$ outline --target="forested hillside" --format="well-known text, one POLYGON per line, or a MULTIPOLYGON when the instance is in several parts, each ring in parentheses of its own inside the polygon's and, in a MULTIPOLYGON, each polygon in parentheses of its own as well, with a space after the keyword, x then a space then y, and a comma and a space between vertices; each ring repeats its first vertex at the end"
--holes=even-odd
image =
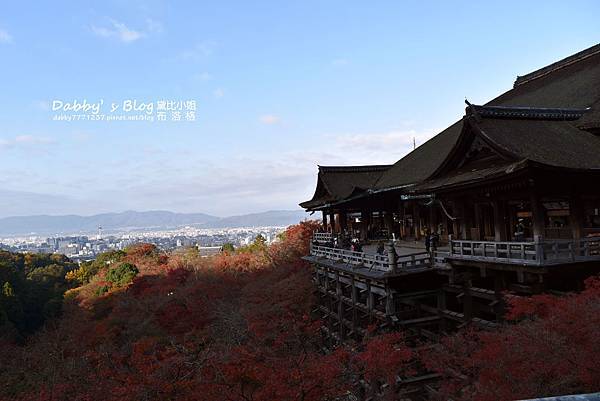
MULTIPOLYGON (((546 295, 525 299, 513 298, 509 324, 495 332, 464 331, 444 339, 441 344, 406 343, 403 333, 377 333, 374 328, 366 342, 325 352, 321 341, 320 322, 312 318, 313 295, 310 268, 299 258, 308 252, 309 238, 317 223, 307 222, 287 229, 280 241, 268 247, 259 241, 249 247, 211 258, 200 258, 194 250, 175 255, 162 253, 151 245, 141 244, 121 252, 109 253, 74 270, 67 260, 54 256, 37 263, 35 257, 1 254, 0 277, 4 286, 1 302, 3 312, 0 363, 0 400, 257 400, 343 400, 362 378, 375 385, 427 371, 441 374, 439 400, 499 400, 600 390, 600 294, 600 279, 589 279, 587 289, 579 294, 560 297, 546 295), (15 298, 28 312, 36 301, 46 324, 39 329, 11 310, 15 298), (71 285, 64 295, 62 314, 53 308, 57 294, 71 285), (63 280, 43 280, 49 270, 55 278, 61 265, 63 280), (29 297, 43 287, 45 296, 35 299, 29 297)), ((397 400, 397 394, 387 390, 385 397, 397 400)))
POLYGON ((16 342, 24 341, 25 336, 33 333, 43 324, 46 319, 58 316, 62 310, 63 294, 70 286, 65 277, 68 272, 74 269, 76 265, 63 255, 35 254, 23 254, 0 251, 0 338, 10 339, 16 342))

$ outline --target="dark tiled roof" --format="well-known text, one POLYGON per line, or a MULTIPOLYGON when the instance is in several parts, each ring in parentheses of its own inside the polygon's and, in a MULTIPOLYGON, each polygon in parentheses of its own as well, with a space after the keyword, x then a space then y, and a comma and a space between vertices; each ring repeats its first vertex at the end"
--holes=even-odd
MULTIPOLYGON (((499 147, 519 159, 525 159, 552 166, 587 169, 600 167, 600 139, 577 128, 600 131, 600 43, 574 55, 518 78, 513 88, 489 102, 486 107, 478 106, 482 112, 480 127, 485 135, 499 147)), ((356 187, 378 191, 402 188, 424 182, 436 172, 454 149, 463 129, 463 120, 452 125, 401 159, 375 179, 375 173, 355 186, 353 177, 329 180, 323 180, 331 183, 323 186, 331 186, 330 198, 338 201, 357 192, 356 187)), ((323 198, 314 197, 310 202, 323 203, 323 198)))
POLYGON ((372 188, 377 179, 391 166, 387 165, 369 165, 367 166, 319 166, 317 188, 311 200, 301 203, 301 207, 310 209, 345 199, 351 195, 372 188))
POLYGON ((565 68, 575 63, 600 53, 600 43, 591 47, 574 54, 535 71, 534 71, 523 76, 518 76, 514 84, 514 88, 525 83, 542 77, 563 68, 565 68))
POLYGON ((467 108, 467 114, 472 113, 484 117, 520 119, 566 120, 572 121, 580 118, 591 109, 588 108, 584 109, 566 108, 545 108, 527 107, 505 106, 481 106, 469 104, 467 108))
POLYGON ((588 132, 578 129, 569 121, 530 119, 482 118, 476 124, 482 135, 503 151, 514 156, 518 159, 525 159, 550 166, 577 169, 600 169, 600 138, 588 132))
POLYGON ((445 159, 450 151, 454 146, 462 130, 462 121, 458 121, 398 161, 387 171, 380 178, 375 185, 374 190, 381 190, 395 188, 417 183, 426 179, 434 172, 445 159))
POLYGON ((591 110, 587 113, 577 122, 578 126, 600 126, 600 59, 600 44, 599 44, 556 63, 550 65, 518 79, 514 88, 492 100, 487 105, 502 106, 523 106, 543 108, 584 108, 591 107, 591 110))
MULTIPOLYGON (((570 119, 579 118, 572 124, 586 129, 600 127, 600 44, 599 44, 534 72, 518 78, 514 88, 489 102, 486 106, 498 106, 510 108, 512 112, 524 114, 528 108, 530 116, 534 107, 539 118, 545 115, 556 115, 556 110, 560 109, 564 115, 555 119, 570 119), (592 108, 579 119, 582 109, 592 108)), ((424 181, 432 175, 447 157, 459 138, 463 126, 460 120, 394 164, 378 181, 375 186, 376 191, 404 186, 424 181)), ((507 109, 504 114, 509 114, 507 109)), ((493 109, 489 109, 491 115, 493 109)))
POLYGON ((492 178, 506 176, 524 168, 526 164, 522 162, 504 162, 497 165, 488 166, 474 169, 462 170, 455 171, 451 174, 434 179, 425 181, 412 187, 411 190, 415 192, 428 192, 437 189, 444 188, 473 183, 492 178))

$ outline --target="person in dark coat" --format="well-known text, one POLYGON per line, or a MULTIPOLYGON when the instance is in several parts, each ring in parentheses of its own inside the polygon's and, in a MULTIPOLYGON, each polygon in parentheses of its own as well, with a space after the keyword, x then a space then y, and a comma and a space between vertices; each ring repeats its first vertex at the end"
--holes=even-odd
POLYGON ((518 223, 516 224, 515 229, 514 235, 515 241, 519 241, 517 242, 523 241, 524 237, 525 227, 523 223, 523 219, 519 218, 521 219, 518 219, 518 223))

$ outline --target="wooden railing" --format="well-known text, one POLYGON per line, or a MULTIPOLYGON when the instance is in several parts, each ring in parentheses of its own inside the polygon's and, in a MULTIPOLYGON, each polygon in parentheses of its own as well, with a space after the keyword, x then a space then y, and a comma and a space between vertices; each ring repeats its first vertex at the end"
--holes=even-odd
POLYGON ((311 246, 311 255, 355 266, 377 271, 388 272, 397 272, 405 270, 424 268, 432 267, 430 255, 426 252, 422 252, 408 255, 395 255, 395 257, 390 258, 389 254, 375 254, 355 251, 327 246, 319 245, 313 243, 311 246))
POLYGON ((559 240, 545 241, 541 243, 542 249, 541 253, 545 262, 550 263, 561 263, 576 262, 600 260, 600 238, 596 237, 591 237, 577 240, 559 240))
POLYGON ((451 252, 447 251, 441 251, 437 250, 432 252, 432 259, 435 267, 442 268, 448 268, 449 266, 447 263, 447 259, 451 252))
POLYGON ((545 265, 580 262, 600 260, 600 238, 595 237, 575 240, 544 240, 538 239, 533 242, 505 242, 483 241, 451 240, 449 258, 461 260, 472 260, 512 264, 529 265, 545 265))
POLYGON ((313 241, 321 244, 324 243, 333 243, 333 241, 334 237, 332 233, 322 232, 314 232, 313 235, 313 241))

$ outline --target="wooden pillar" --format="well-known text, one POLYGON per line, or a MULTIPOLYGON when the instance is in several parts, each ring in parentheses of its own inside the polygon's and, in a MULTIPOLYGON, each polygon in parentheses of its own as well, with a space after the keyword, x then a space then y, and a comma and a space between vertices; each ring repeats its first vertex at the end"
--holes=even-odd
POLYGON ((460 225, 461 217, 459 214, 459 208, 458 208, 456 200, 452 200, 449 204, 450 208, 450 213, 455 219, 448 223, 452 224, 452 228, 453 238, 455 239, 459 239, 461 238, 460 233, 460 225))
POLYGON ((401 223, 400 230, 400 239, 404 239, 406 237, 405 226, 406 223, 405 218, 405 206, 404 202, 400 202, 399 211, 400 209, 400 219, 401 223))
POLYGON ((338 217, 339 215, 340 232, 346 232, 347 230, 347 215, 345 211, 340 211, 338 217))
POLYGON ((393 294, 393 292, 386 284, 386 306, 385 304, 386 311, 386 315, 387 317, 391 317, 395 315, 396 311, 395 310, 395 306, 393 294))
POLYGON ((570 214, 570 222, 572 229, 572 235, 574 239, 579 239, 583 237, 584 215, 583 205, 580 197, 577 193, 572 193, 569 200, 570 214))
POLYGON ((361 211, 361 240, 366 240, 368 235, 369 222, 370 212, 365 211, 361 211))
POLYGON ((494 221, 495 241, 507 241, 508 239, 506 229, 506 213, 505 204, 504 200, 493 200, 492 204, 494 216, 494 221))
POLYGON ((446 321, 445 317, 444 312, 447 308, 446 303, 446 293, 444 289, 439 289, 437 295, 437 305, 438 315, 440 318, 439 324, 439 328, 440 332, 444 333, 447 329, 446 325, 446 321))
POLYGON ((353 275, 351 278, 351 284, 352 316, 352 327, 353 335, 358 338, 357 334, 358 314, 357 306, 356 305, 358 301, 358 288, 356 287, 355 278, 353 275))
POLYGON ((472 230, 471 237, 472 240, 478 240, 476 241, 482 240, 485 229, 483 226, 482 221, 483 219, 481 218, 482 214, 481 205, 480 203, 474 203, 474 219, 472 222, 471 227, 475 228, 475 230, 472 230))
POLYGON ((495 270, 494 273, 494 291, 496 299, 493 307, 496 315, 496 321, 502 321, 505 313, 504 292, 507 287, 505 276, 503 271, 495 270))
POLYGON ((467 232, 468 228, 466 211, 465 198, 461 198, 456 201, 456 211, 458 216, 457 226, 457 230, 454 235, 463 240, 467 240, 469 237, 467 232))
POLYGON ((420 230, 421 232, 420 221, 420 213, 418 203, 415 201, 413 201, 413 220, 414 236, 416 241, 420 240, 421 235, 420 230))
POLYGON ((394 231, 393 213, 390 209, 386 210, 384 216, 385 227, 387 230, 389 235, 389 239, 390 238, 394 237, 392 235, 394 231))
POLYGON ((330 224, 331 232, 334 233, 336 232, 335 221, 335 213, 332 211, 330 211, 330 216, 329 220, 330 224))
POLYGON ((535 189, 531 189, 531 193, 530 198, 532 215, 533 229, 533 237, 535 238, 536 236, 545 237, 544 233, 545 225, 545 215, 543 206, 535 189))
POLYGON ((437 220, 435 215, 435 211, 433 205, 431 205, 427 207, 428 211, 428 225, 430 233, 437 232, 437 220))
POLYGON ((369 318, 370 322, 368 323, 372 322, 373 318, 374 302, 374 295, 372 291, 371 290, 371 285, 370 281, 366 281, 367 289, 367 309, 369 313, 369 318))
POLYGON ((342 340, 344 338, 345 330, 344 319, 343 315, 344 309, 344 305, 342 301, 342 284, 340 278, 339 271, 336 271, 336 293, 337 307, 338 323, 339 335, 342 340))
POLYGON ((462 297, 463 305, 463 313, 465 322, 470 322, 473 317, 473 303, 471 289, 471 280, 468 274, 462 284, 463 298, 462 297))
POLYGON ((328 230, 328 226, 327 215, 325 211, 322 211, 322 213, 323 229, 326 233, 328 230))

